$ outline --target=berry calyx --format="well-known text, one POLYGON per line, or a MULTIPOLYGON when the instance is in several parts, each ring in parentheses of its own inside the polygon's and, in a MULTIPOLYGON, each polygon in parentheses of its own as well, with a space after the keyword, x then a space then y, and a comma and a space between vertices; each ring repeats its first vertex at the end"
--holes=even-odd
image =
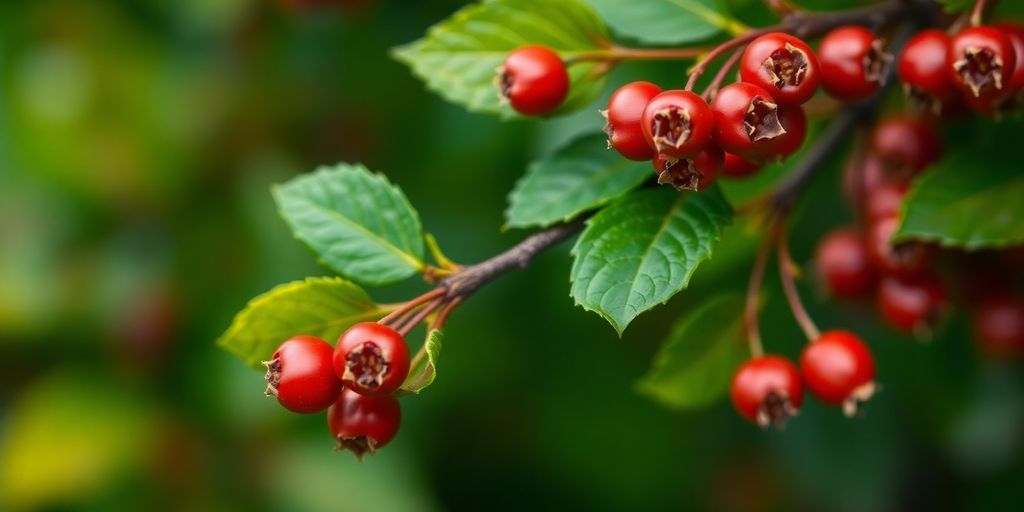
POLYGON ((854 101, 867 98, 881 87, 893 57, 884 50, 884 42, 866 28, 857 26, 844 26, 831 31, 822 40, 817 55, 821 71, 821 83, 826 92, 835 98, 846 101, 854 101))
POLYGON ((362 395, 346 388, 336 396, 336 400, 328 410, 327 417, 329 430, 337 441, 336 450, 351 450, 360 460, 366 452, 371 454, 391 441, 397 433, 401 422, 401 411, 398 401, 390 396, 372 396, 362 395))
POLYGON ((519 113, 530 116, 540 116, 548 114, 556 110, 566 98, 569 88, 569 77, 564 63, 557 53, 550 49, 542 46, 524 46, 510 53, 500 68, 496 79, 502 101, 507 101, 519 113))
POLYGON ((949 305, 946 291, 942 284, 933 274, 921 274, 923 275, 901 277, 893 275, 884 277, 878 285, 877 304, 882 317, 893 327, 901 331, 925 338, 929 337, 933 329, 945 318, 949 305))
POLYGON ((725 153, 722 168, 721 174, 726 177, 735 178, 742 178, 752 176, 762 169, 763 164, 751 162, 740 156, 730 153, 725 153))
POLYGON ((817 269, 829 293, 834 296, 842 298, 856 298, 868 296, 873 292, 877 281, 877 273, 870 259, 864 234, 856 229, 848 228, 832 231, 818 245, 816 256, 817 269))
POLYGON ((681 159, 674 159, 658 153, 653 159, 652 163, 658 175, 658 183, 671 185, 679 190, 702 191, 714 183, 721 171, 725 154, 716 145, 711 144, 692 157, 681 159))
POLYGON ((800 363, 801 372, 805 382, 812 393, 825 403, 842 406, 844 414, 849 417, 856 414, 861 404, 869 400, 876 392, 874 360, 868 347, 855 335, 846 331, 835 330, 822 333, 820 337, 806 346, 801 356, 800 363))
POLYGON ((606 120, 604 131, 608 137, 609 147, 614 149, 627 159, 640 161, 651 159, 654 155, 654 150, 645 139, 641 125, 642 118, 646 104, 663 90, 653 83, 642 81, 636 81, 625 85, 616 90, 610 97, 607 110, 601 111, 606 120))
POLYGON ((773 425, 783 425, 788 418, 797 414, 802 403, 803 391, 799 373, 793 363, 782 357, 769 355, 751 359, 741 365, 733 379, 731 387, 731 395, 733 403, 742 416, 764 428, 773 425))
POLYGON ((672 158, 686 158, 697 154, 711 142, 714 122, 711 109, 701 97, 689 91, 679 90, 670 90, 663 92, 652 98, 645 108, 642 118, 642 127, 644 136, 648 144, 658 152, 672 158))
POLYGON ((993 98, 1003 94, 1007 88, 1015 70, 1016 60, 1013 44, 1003 31, 993 26, 968 27, 950 39, 947 56, 948 68, 953 84, 965 93, 976 98, 993 98))
POLYGON ((1024 300, 1004 293, 1000 293, 983 299, 973 313, 972 318, 973 327, 976 341, 985 352, 993 356, 1019 356, 1024 354, 1024 300))
POLYGON ((267 369, 265 377, 267 383, 266 396, 275 396, 280 404, 290 411, 306 414, 322 411, 332 404, 342 386, 332 367, 333 348, 322 339, 312 336, 295 336, 282 343, 277 349, 270 360, 263 363, 267 369))
POLYGON ((900 223, 899 217, 891 216, 874 222, 869 228, 867 250, 869 255, 876 266, 887 273, 902 275, 910 275, 922 273, 929 270, 935 255, 935 246, 913 241, 896 243, 891 240, 898 230, 900 223))
POLYGON ((738 82, 722 88, 715 97, 711 105, 715 121, 715 141, 724 151, 750 159, 759 159, 769 155, 772 141, 785 134, 786 130, 781 123, 779 108, 769 92, 753 84, 738 82))
POLYGON ((893 117, 881 121, 876 127, 872 136, 872 150, 881 159, 890 173, 904 176, 908 179, 939 159, 942 143, 932 127, 920 120, 904 117, 893 117))
POLYGON ((804 103, 816 92, 819 82, 819 64, 813 52, 807 44, 798 38, 781 32, 773 32, 761 36, 753 40, 746 48, 741 58, 740 75, 743 81, 759 86, 770 92, 778 104, 795 106, 804 103))
POLYGON ((388 394, 398 389, 408 374, 410 363, 409 351, 402 335, 390 327, 371 322, 364 322, 355 325, 344 332, 338 340, 333 356, 334 369, 347 388, 362 394, 388 394))
POLYGON ((897 71, 909 99, 918 107, 939 113, 944 105, 952 100, 956 95, 956 89, 947 70, 947 50, 950 38, 944 31, 936 29, 927 29, 916 34, 907 42, 898 59, 897 71))

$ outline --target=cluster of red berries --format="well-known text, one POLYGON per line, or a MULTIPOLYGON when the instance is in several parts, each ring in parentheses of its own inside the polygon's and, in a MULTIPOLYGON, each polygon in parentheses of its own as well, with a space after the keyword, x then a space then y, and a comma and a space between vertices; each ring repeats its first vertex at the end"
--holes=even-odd
POLYGON ((1012 110, 1021 106, 1024 92, 1024 26, 1012 23, 1002 23, 994 26, 975 26, 966 28, 951 36, 942 30, 933 29, 922 31, 909 40, 899 59, 898 73, 910 98, 934 113, 956 111, 964 105, 979 113, 991 114, 1012 110))
POLYGON ((775 355, 755 357, 742 364, 733 378, 731 389, 732 401, 741 415, 763 427, 782 424, 798 412, 802 404, 804 383, 823 403, 841 406, 847 417, 856 414, 860 405, 870 399, 876 391, 874 360, 868 347, 855 335, 846 331, 835 330, 823 333, 805 347, 801 356, 799 369, 787 358, 775 355))
POLYGON ((276 396, 280 404, 290 411, 306 414, 316 413, 327 409, 328 425, 339 449, 349 449, 359 457, 368 452, 372 453, 392 440, 398 431, 401 415, 398 401, 391 395, 398 390, 409 372, 410 356, 403 336, 392 328, 378 323, 366 322, 354 325, 343 333, 334 347, 316 336, 294 336, 280 345, 269 361, 265 362, 267 387, 266 394, 276 396))

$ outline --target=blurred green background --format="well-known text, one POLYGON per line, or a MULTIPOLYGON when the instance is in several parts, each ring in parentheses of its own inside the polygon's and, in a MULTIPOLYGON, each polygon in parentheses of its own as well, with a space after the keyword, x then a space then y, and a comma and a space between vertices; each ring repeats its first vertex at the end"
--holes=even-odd
MULTIPOLYGON (((895 336, 879 325, 868 307, 811 302, 822 325, 858 329, 875 348, 883 391, 855 421, 811 400, 784 431, 762 432, 739 419, 725 399, 709 410, 675 414, 635 393, 633 386, 677 316, 721 290, 742 290, 749 263, 749 227, 738 223, 726 245, 688 291, 634 323, 621 341, 604 321, 573 306, 568 296, 568 246, 549 252, 533 265, 486 288, 457 312, 449 326, 437 382, 421 396, 403 399, 403 428, 393 444, 360 464, 349 453, 336 453, 322 415, 294 416, 263 395, 263 376, 213 344, 247 300, 281 282, 327 273, 277 218, 268 188, 299 173, 340 161, 363 162, 401 186, 450 256, 465 263, 483 259, 523 237, 521 232, 499 232, 506 195, 528 162, 569 138, 601 124, 593 108, 554 122, 503 122, 449 105, 430 94, 387 54, 390 47, 413 40, 465 2, 345 0, 307 9, 297 0, 87 1, 35 0, 0 5, 0 510, 412 510, 547 509, 634 510, 897 510, 998 509, 1019 501, 1024 478, 1024 384, 1019 368, 978 357, 960 317, 928 346, 895 336)), ((805 262, 820 233, 851 216, 837 207, 838 172, 817 181, 808 207, 828 213, 800 218, 793 236, 795 256, 805 262)), ((770 351, 796 356, 801 338, 777 293, 769 287, 763 327, 770 351)), ((612 76, 612 86, 643 75, 666 85, 682 80, 682 65, 625 65, 612 76)), ((427 289, 420 282, 371 291, 378 301, 400 300, 427 289)))

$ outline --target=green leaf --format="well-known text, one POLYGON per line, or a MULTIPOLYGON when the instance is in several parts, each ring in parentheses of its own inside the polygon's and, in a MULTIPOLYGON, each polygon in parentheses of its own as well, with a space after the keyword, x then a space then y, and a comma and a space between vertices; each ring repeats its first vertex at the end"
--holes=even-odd
MULTIPOLYGON (((586 5, 577 0, 489 0, 466 7, 429 30, 425 38, 395 49, 393 54, 396 59, 408 65, 416 76, 425 82, 427 87, 449 101, 463 106, 471 111, 495 114, 508 118, 515 115, 513 110, 499 101, 498 89, 494 82, 496 72, 510 51, 527 44, 539 44, 555 49, 564 59, 602 49, 600 42, 608 39, 607 31, 599 17, 586 5)), ((579 109, 597 97, 604 85, 604 75, 598 72, 596 62, 580 62, 569 67, 571 84, 568 98, 556 113, 566 113, 579 109)))
POLYGON ((622 34, 646 43, 659 44, 677 44, 705 40, 723 31, 729 32, 738 30, 743 27, 729 16, 720 12, 716 0, 586 0, 608 23, 612 29, 622 34))
POLYGON ((631 321, 641 313, 663 303, 687 286, 691 276, 699 264, 709 257, 723 229, 731 221, 731 210, 716 187, 700 193, 680 193, 668 187, 636 191, 610 205, 590 219, 572 252, 575 258, 571 273, 572 295, 578 305, 597 313, 609 321, 620 335, 631 321))
POLYGON ((323 167, 312 173, 295 178, 273 190, 281 214, 297 238, 313 249, 326 266, 351 279, 371 285, 387 284, 410 276, 423 269, 423 236, 419 217, 400 189, 392 185, 383 175, 372 173, 361 165, 340 164, 333 167, 323 167))
POLYGON ((915 182, 904 203, 903 220, 895 239, 933 241, 943 246, 970 249, 997 248, 1024 243, 1024 177, 1017 154, 1006 150, 1016 144, 1023 123, 984 121, 970 127, 972 136, 956 146, 953 153, 946 155, 915 182))
POLYGON ((594 134, 581 137, 542 160, 531 165, 527 173, 517 184, 509 198, 510 204, 506 212, 507 226, 516 228, 533 226, 542 227, 571 219, 580 213, 603 205, 629 191, 654 175, 649 162, 635 162, 622 158, 617 152, 607 149, 607 140, 603 134, 594 134))
POLYGON ((727 391, 734 371, 747 355, 747 350, 742 341, 743 298, 736 295, 726 295, 707 302, 678 321, 656 355, 650 371, 636 385, 637 390, 674 409, 697 409, 711 404, 717 400, 727 391))
POLYGON ((218 341, 218 345, 237 355, 254 367, 259 367, 261 361, 268 360, 279 344, 295 335, 313 335, 332 342, 348 327, 362 321, 374 321, 388 313, 389 309, 374 303, 366 293, 355 284, 336 277, 322 277, 297 281, 277 286, 268 292, 253 299, 234 319, 231 326, 218 341))
POLYGON ((399 389, 400 392, 417 394, 435 381, 436 373, 436 363, 441 351, 442 341, 442 331, 435 329, 429 332, 425 341, 426 353, 426 357, 422 358, 414 367, 410 369, 409 374, 405 381, 399 389))

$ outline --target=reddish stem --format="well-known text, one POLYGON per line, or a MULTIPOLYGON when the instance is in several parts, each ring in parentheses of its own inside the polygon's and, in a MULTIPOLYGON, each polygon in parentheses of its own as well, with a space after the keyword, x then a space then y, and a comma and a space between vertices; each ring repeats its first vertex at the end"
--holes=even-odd
POLYGON ((404 316, 420 305, 442 295, 447 292, 442 287, 438 287, 407 302, 384 317, 377 322, 382 325, 387 325, 394 320, 404 316))
POLYGON ((712 62, 725 53, 739 46, 744 45, 763 34, 778 30, 778 27, 769 27, 760 29, 751 30, 730 40, 724 42, 710 51, 693 69, 684 89, 691 92, 697 80, 712 62))
POLYGON ((721 67, 707 87, 703 95, 705 101, 712 101, 731 70, 736 64, 742 56, 744 48, 737 48, 721 67))
POLYGON ((418 311, 413 317, 396 329, 403 337, 405 336, 431 313, 446 302, 444 298, 437 298, 418 311))
POLYGON ((768 259, 777 234, 777 224, 774 218, 769 218, 770 227, 768 233, 759 246, 751 272, 747 290, 744 314, 745 326, 750 350, 752 357, 760 357, 764 355, 763 343, 759 328, 759 314, 760 292, 763 282, 768 259))
MULTIPOLYGON (((778 239, 778 262, 780 277, 787 300, 795 319, 807 337, 809 342, 812 342, 820 337, 820 331, 811 318, 804 306, 795 285, 795 270, 796 266, 791 257, 784 226, 778 239)), ((784 225, 784 220, 779 223, 784 225)))
POLYGON ((987 0, 976 0, 970 16, 970 25, 976 27, 982 24, 985 12, 988 6, 987 0))

